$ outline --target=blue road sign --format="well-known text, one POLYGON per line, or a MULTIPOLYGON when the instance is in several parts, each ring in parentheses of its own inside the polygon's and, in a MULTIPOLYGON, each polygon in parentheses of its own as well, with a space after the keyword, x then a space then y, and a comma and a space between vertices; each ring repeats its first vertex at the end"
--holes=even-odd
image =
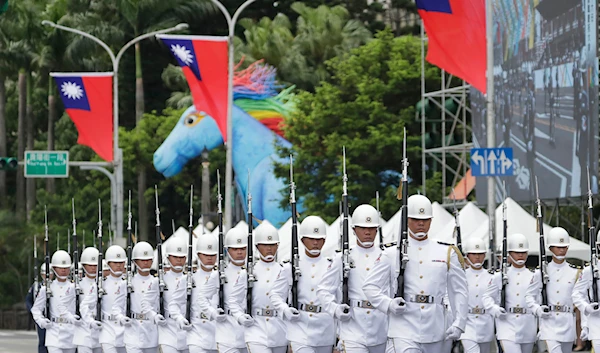
POLYGON ((472 175, 476 177, 479 176, 511 176, 514 174, 513 161, 513 148, 473 148, 471 151, 471 167, 472 175))

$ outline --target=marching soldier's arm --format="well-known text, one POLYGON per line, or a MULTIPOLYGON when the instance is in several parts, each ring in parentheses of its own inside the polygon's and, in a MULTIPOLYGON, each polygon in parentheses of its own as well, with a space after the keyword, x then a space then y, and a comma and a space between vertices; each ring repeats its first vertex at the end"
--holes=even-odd
POLYGON ((247 273, 245 269, 241 270, 232 288, 230 296, 226 300, 232 316, 237 320, 246 313, 242 305, 246 299, 247 295, 247 273))
POLYGON ((45 286, 41 286, 40 291, 39 289, 38 294, 33 305, 31 309, 31 313, 33 318, 39 326, 40 320, 44 318, 44 312, 46 308, 46 288, 45 286))
POLYGON ((169 315, 171 319, 173 319, 177 321, 185 317, 180 308, 179 303, 186 301, 187 289, 185 285, 174 288, 170 288, 169 291, 173 291, 167 306, 169 315))
POLYGON ((269 298, 273 306, 278 312, 282 313, 283 309, 287 307, 287 299, 289 295, 292 282, 293 284, 292 278, 291 267, 289 264, 285 264, 282 268, 276 279, 270 292, 271 294, 269 298))
POLYGON ((455 249, 453 247, 451 251, 450 262, 447 277, 447 292, 452 311, 453 311, 455 319, 452 325, 458 327, 464 332, 466 322, 468 307, 468 289, 466 275, 464 268, 455 249))
POLYGON ((123 319, 125 316, 125 312, 127 292, 127 286, 126 281, 120 281, 119 284, 120 288, 119 291, 119 295, 116 296, 111 309, 111 315, 115 317, 119 320, 123 319))
POLYGON ((364 281, 362 289, 367 298, 371 303, 374 306, 379 310, 387 314, 392 298, 390 298, 390 280, 391 262, 386 253, 381 252, 374 264, 373 269, 364 281))
POLYGON ((217 309, 212 306, 211 301, 214 295, 218 293, 219 287, 219 271, 213 271, 204 286, 201 286, 198 294, 198 298, 200 311, 208 317, 212 319, 216 316, 217 309))
POLYGON ((156 315, 158 314, 156 310, 157 304, 159 299, 158 284, 158 280, 154 277, 151 284, 147 290, 142 297, 141 302, 141 314, 147 315, 149 319, 153 321, 156 315))
POLYGON ((342 264, 341 253, 330 260, 329 265, 317 288, 317 295, 326 312, 333 316, 339 304, 336 302, 339 296, 338 293, 342 285, 342 264))
POLYGON ((534 273, 526 292, 526 298, 525 296, 526 303, 529 308, 530 312, 536 313, 539 307, 540 307, 539 302, 539 298, 541 294, 541 278, 539 269, 534 272, 534 273))
POLYGON ((572 299, 574 304, 580 311, 583 318, 586 306, 591 303, 590 302, 588 294, 591 290, 591 285, 590 287, 591 279, 591 271, 588 265, 581 273, 573 288, 572 295, 572 299))
POLYGON ((482 299, 483 304, 484 308, 488 311, 494 311, 500 306, 497 304, 500 300, 500 291, 499 287, 501 280, 501 273, 496 273, 491 279, 485 292, 482 299))
MULTIPOLYGON (((90 291, 83 296, 83 299, 80 304, 80 309, 81 317, 83 321, 89 323, 95 320, 96 309, 97 301, 97 287, 94 282, 90 288, 90 291)), ((98 317, 98 321, 102 320, 98 317)))

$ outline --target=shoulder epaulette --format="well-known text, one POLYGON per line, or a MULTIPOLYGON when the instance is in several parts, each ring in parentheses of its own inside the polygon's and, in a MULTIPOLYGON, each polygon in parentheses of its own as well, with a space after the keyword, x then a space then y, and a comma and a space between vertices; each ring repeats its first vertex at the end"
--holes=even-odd
POLYGON ((501 272, 501 268, 499 268, 495 270, 496 273, 500 273, 501 272))
POLYGON ((283 263, 288 263, 291 261, 288 259, 286 259, 281 262, 283 263))
POLYGON ((591 263, 587 262, 584 264, 584 267, 587 267, 591 265, 589 264, 591 263))
POLYGON ((384 247, 388 248, 393 246, 397 246, 398 243, 396 242, 390 242, 392 243, 388 243, 384 244, 384 247))
POLYGON ((327 261, 331 262, 334 260, 332 259, 334 258, 330 257, 325 258, 327 259, 327 261))
POLYGON ((536 269, 540 269, 540 266, 539 265, 534 268, 536 269))
POLYGON ((340 249, 336 249, 335 251, 336 253, 340 253, 343 251, 340 249))
POLYGON ((218 271, 218 266, 214 266, 212 270, 214 271, 218 271))
POLYGON ((569 266, 569 267, 574 268, 580 268, 580 266, 577 266, 573 264, 569 263, 568 262, 569 266))
MULTIPOLYGON (((528 268, 530 271, 531 272, 535 273, 536 269, 532 268, 528 268)), ((540 267, 536 268, 539 269, 539 268, 540 267)))
POLYGON ((248 268, 246 267, 248 266, 245 265, 241 266, 242 271, 243 270, 246 270, 248 268))
POLYGON ((454 246, 454 244, 452 244, 440 241, 437 241, 438 244, 449 246, 454 246))

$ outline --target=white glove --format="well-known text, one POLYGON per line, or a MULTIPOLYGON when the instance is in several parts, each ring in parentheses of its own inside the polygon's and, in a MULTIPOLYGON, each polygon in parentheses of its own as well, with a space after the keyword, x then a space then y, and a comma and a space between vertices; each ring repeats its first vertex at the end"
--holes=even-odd
POLYGON ((154 324, 158 325, 159 326, 164 326, 167 324, 166 320, 163 315, 159 314, 156 314, 154 318, 154 324))
POLYGON ((100 321, 95 320, 90 322, 90 329, 101 330, 103 325, 101 321, 100 321))
POLYGON ((80 322, 80 316, 78 315, 74 315, 70 313, 66 313, 65 317, 68 323, 78 325, 76 326, 80 326, 81 325, 77 323, 80 322))
POLYGON ((405 300, 401 297, 400 297, 392 299, 389 305, 388 310, 389 314, 398 315, 406 311, 407 305, 406 307, 405 300))
POLYGON ((445 333, 446 335, 446 340, 453 341, 458 340, 463 332, 459 327, 453 325, 447 329, 445 333))
POLYGON ((535 313, 536 316, 540 318, 546 319, 550 317, 551 315, 549 307, 547 305, 543 305, 536 308, 535 313))
POLYGON ((584 313, 588 315, 598 315, 600 312, 600 307, 598 303, 591 303, 586 306, 584 310, 584 313))
POLYGON ((582 327, 580 335, 580 339, 583 341, 588 341, 589 339, 589 328, 587 327, 582 327))
POLYGON ((335 310, 334 317, 335 318, 341 321, 345 322, 350 320, 352 316, 350 311, 350 307, 346 304, 339 304, 335 310))
POLYGON ((211 320, 214 320, 218 322, 226 322, 227 320, 228 315, 225 314, 223 309, 219 308, 212 314, 211 320))
POLYGON ((39 323, 40 328, 45 329, 49 329, 52 325, 52 321, 46 318, 42 318, 39 323))
POLYGON ((296 308, 290 307, 285 307, 283 310, 283 314, 284 318, 291 322, 294 322, 299 320, 300 318, 299 312, 296 308))
POLYGON ((192 325, 188 322, 188 320, 183 317, 180 317, 177 321, 179 328, 185 331, 189 331, 192 329, 192 325))
POLYGON ((496 319, 497 318, 504 320, 506 317, 507 312, 506 311, 505 309, 499 306, 496 306, 493 311, 493 315, 496 319))
POLYGON ((237 320, 239 324, 245 326, 245 327, 249 327, 253 325, 254 324, 254 320, 251 316, 247 314, 243 314, 237 320))
POLYGON ((126 327, 127 327, 131 326, 132 322, 130 318, 125 316, 124 316, 119 319, 119 321, 120 325, 126 327))

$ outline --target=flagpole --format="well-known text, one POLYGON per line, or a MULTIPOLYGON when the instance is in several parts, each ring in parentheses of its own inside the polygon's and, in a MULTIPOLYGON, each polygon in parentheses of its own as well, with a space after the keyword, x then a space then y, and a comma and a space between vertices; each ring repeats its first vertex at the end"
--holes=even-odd
MULTIPOLYGON (((77 34, 92 40, 101 46, 109 54, 113 68, 113 171, 111 181, 115 180, 114 185, 115 191, 111 194, 115 195, 115 199, 111 201, 111 208, 116 216, 116 219, 111 220, 111 224, 112 230, 118 238, 123 238, 123 174, 122 151, 119 147, 119 137, 118 133, 119 121, 118 78, 118 69, 120 60, 126 49, 138 42, 144 39, 152 37, 156 35, 187 29, 188 25, 185 23, 181 23, 176 26, 143 34, 131 40, 122 47, 116 56, 107 44, 98 38, 86 32, 73 28, 57 24, 48 20, 43 20, 42 25, 50 26, 57 29, 77 34)), ((94 169, 102 168, 101 165, 94 169)), ((109 173, 107 170, 105 174, 109 173)))
POLYGON ((226 161, 225 186, 225 201, 224 224, 224 231, 230 230, 232 223, 233 187, 232 150, 233 129, 232 124, 233 96, 234 60, 234 33, 236 23, 242 11, 257 0, 248 0, 238 7, 232 17, 226 7, 218 0, 210 0, 214 5, 218 7, 226 19, 229 31, 228 38, 228 100, 227 123, 226 161))
MULTIPOLYGON (((486 29, 487 87, 486 99, 487 115, 486 127, 487 137, 487 148, 496 148, 494 106, 493 102, 494 92, 494 75, 493 77, 494 62, 493 23, 493 13, 492 0, 486 0, 486 29)), ((495 177, 489 175, 487 182, 487 212, 489 219, 489 237, 491 249, 490 250, 490 255, 489 267, 495 269, 496 258, 495 253, 495 210, 496 206, 495 193, 495 177)))

